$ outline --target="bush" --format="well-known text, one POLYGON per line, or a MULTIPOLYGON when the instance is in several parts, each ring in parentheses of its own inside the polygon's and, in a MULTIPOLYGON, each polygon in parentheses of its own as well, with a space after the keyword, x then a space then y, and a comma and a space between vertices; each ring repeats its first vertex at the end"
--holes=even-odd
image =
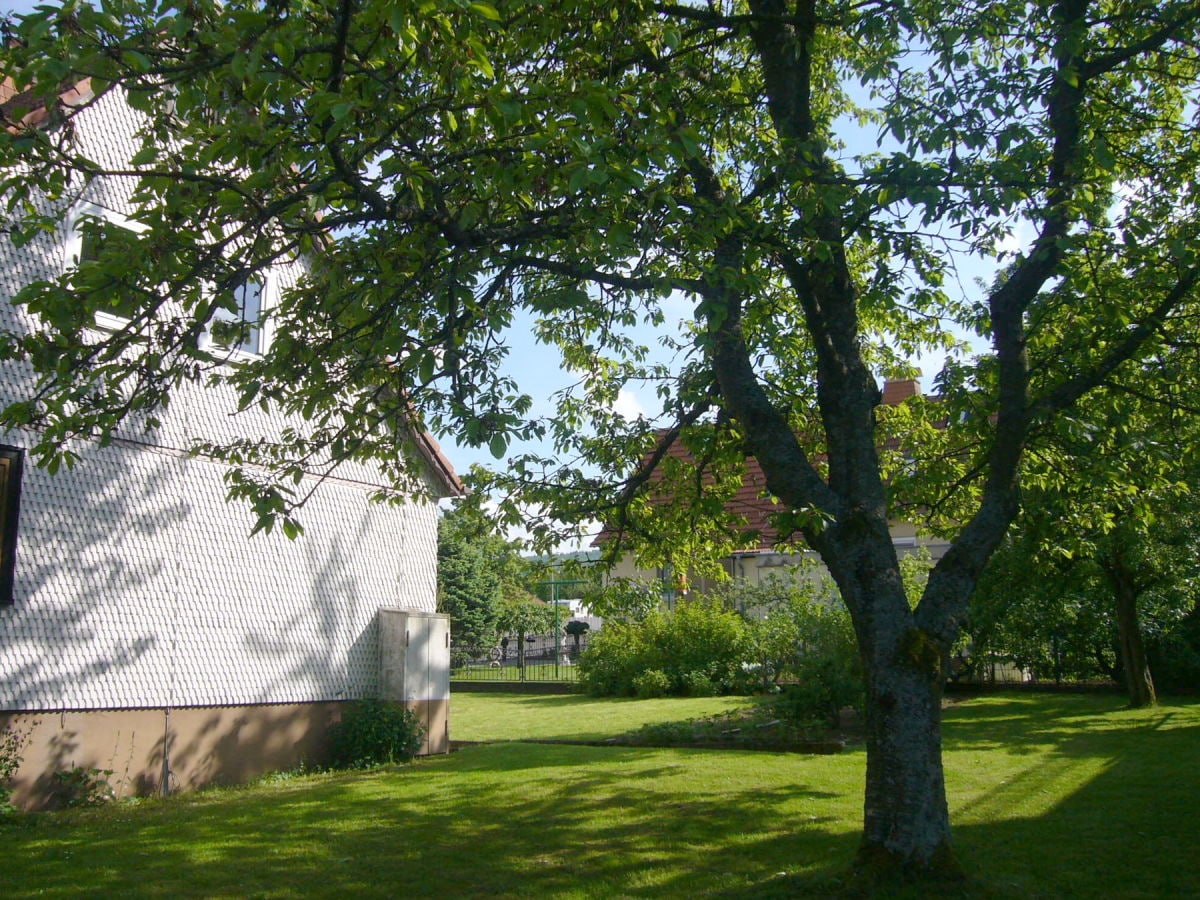
MULTIPOLYGON (((750 646, 747 625, 741 617, 718 602, 702 598, 682 602, 673 613, 652 612, 639 622, 606 624, 594 637, 579 661, 580 682, 589 692, 596 695, 641 695, 638 679, 654 670, 667 677, 668 686, 664 694, 701 696, 730 691, 738 686, 750 646)), ((644 690, 657 689, 656 679, 645 682, 644 690)))
MULTIPOLYGON (((792 657, 786 662, 783 673, 790 682, 776 701, 779 717, 794 724, 802 725, 817 721, 836 725, 840 710, 848 706, 862 711, 865 701, 865 679, 854 633, 848 612, 839 602, 832 605, 797 601, 777 613, 780 628, 786 633, 799 636, 792 657)), ((764 625, 769 632, 774 626, 770 616, 764 625)))
POLYGON ((116 800, 116 794, 108 779, 113 775, 113 771, 76 766, 70 769, 53 772, 53 791, 55 799, 59 804, 67 808, 94 807, 103 805, 116 800))
POLYGON ((653 667, 650 661, 652 655, 646 637, 646 629, 640 624, 609 622, 593 636, 588 647, 580 656, 578 666, 579 680, 584 689, 595 696, 627 696, 635 694, 633 679, 642 672, 653 667))
POLYGON ((397 702, 372 699, 356 701, 345 707, 341 721, 331 728, 332 765, 341 768, 362 768, 411 760, 420 749, 424 736, 424 728, 415 714, 397 702))
POLYGON ((718 686, 703 672, 692 671, 684 674, 681 680, 681 688, 684 695, 692 697, 709 697, 718 694, 718 686))
POLYGON ((11 780, 19 768, 22 760, 22 749, 28 737, 28 731, 21 732, 8 725, 0 734, 0 817, 15 814, 17 809, 11 805, 11 780))
POLYGON ((636 696, 643 699, 648 699, 666 696, 670 692, 671 684, 670 680, 664 672, 655 669, 646 671, 636 676, 633 680, 633 688, 636 696))

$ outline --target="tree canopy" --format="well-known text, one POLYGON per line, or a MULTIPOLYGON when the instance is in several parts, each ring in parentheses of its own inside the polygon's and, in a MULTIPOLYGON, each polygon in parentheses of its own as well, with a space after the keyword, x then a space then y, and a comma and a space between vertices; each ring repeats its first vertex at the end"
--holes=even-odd
POLYGON ((1180 371, 1178 350, 1170 358, 1154 360, 1155 376, 1136 369, 1093 394, 1030 453, 1025 465, 1023 510, 1012 533, 990 563, 972 607, 972 628, 979 649, 1009 650, 1024 665, 1049 673, 1121 675, 1134 706, 1154 703, 1155 690, 1145 645, 1177 640, 1172 635, 1196 604, 1200 463, 1197 440, 1195 367, 1189 359, 1180 371), (1157 393, 1146 393, 1146 381, 1156 383, 1157 393))
POLYGON ((107 175, 127 184, 142 230, 101 255, 87 276, 31 285, 18 297, 47 327, 4 339, 3 354, 31 361, 41 375, 34 397, 3 412, 4 424, 35 428, 44 460, 70 453, 70 435, 110 431, 123 416, 152 413, 181 381, 207 378, 231 385, 243 403, 278 407, 307 422, 274 442, 214 442, 199 449, 239 466, 231 491, 295 528, 294 478, 315 465, 371 460, 402 481, 409 472, 400 424, 505 454, 512 440, 542 435, 553 452, 514 458, 484 486, 503 493, 512 520, 543 510, 545 527, 600 517, 648 559, 686 559, 730 544, 725 498, 753 454, 779 503, 778 528, 806 539, 832 572, 853 619, 867 676, 868 770, 861 864, 923 869, 952 866, 939 747, 942 670, 978 576, 1019 509, 1021 457, 1091 390, 1194 333, 1197 274, 1197 99, 1200 9, 1190 0, 1102 0, 842 2, 838 0, 712 0, 706 3, 467 0, 156 4, 114 0, 96 8, 72 1, 23 20, 2 69, 53 107, 61 85, 87 75, 97 98, 116 90, 145 115, 142 147, 128 162, 89 158, 71 140, 72 107, 56 109, 57 128, 9 128, 0 140, 10 235, 27 242, 51 227, 85 181, 107 175), (222 292, 273 261, 301 255, 310 269, 269 313, 275 338, 259 360, 219 367, 195 345, 222 292), (915 610, 905 597, 887 521, 925 507, 954 522, 952 548, 935 566, 915 610), (502 365, 510 329, 525 320, 579 381, 548 417, 533 417, 531 396, 502 365), (937 381, 941 400, 892 415, 880 409, 879 375, 908 375, 913 354, 953 349, 965 334, 984 349, 952 358, 937 381), (653 386, 661 406, 650 419, 629 419, 612 411, 619 391, 632 383, 653 386), (684 304, 690 323, 651 354, 633 329, 662 326, 667 302, 684 304), (91 316, 118 296, 139 298, 129 326, 98 340, 91 316), (962 287, 968 259, 997 263, 996 276, 977 289, 962 287), (687 465, 665 453, 678 440, 691 450, 687 465), (52 210, 31 202, 43 187, 58 204, 52 210), (678 501, 666 509, 647 497, 656 489, 678 501))

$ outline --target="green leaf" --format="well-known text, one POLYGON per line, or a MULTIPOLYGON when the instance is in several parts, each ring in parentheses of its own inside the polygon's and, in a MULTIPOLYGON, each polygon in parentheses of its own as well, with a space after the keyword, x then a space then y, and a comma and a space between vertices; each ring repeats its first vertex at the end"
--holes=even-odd
POLYGON ((489 3, 477 1, 470 3, 470 9, 481 15, 489 20, 499 22, 501 18, 499 13, 494 6, 489 3))

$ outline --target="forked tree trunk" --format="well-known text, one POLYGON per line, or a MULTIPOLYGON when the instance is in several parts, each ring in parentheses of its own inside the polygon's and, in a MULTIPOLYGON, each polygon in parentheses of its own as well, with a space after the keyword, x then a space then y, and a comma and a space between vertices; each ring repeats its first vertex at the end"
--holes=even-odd
POLYGON ((867 767, 864 806, 864 826, 855 868, 872 881, 903 875, 935 880, 960 878, 961 872, 952 849, 950 824, 941 753, 941 706, 949 646, 920 628, 906 597, 897 561, 889 539, 860 543, 850 558, 859 564, 838 580, 854 621, 867 681, 865 720, 867 735, 867 767))

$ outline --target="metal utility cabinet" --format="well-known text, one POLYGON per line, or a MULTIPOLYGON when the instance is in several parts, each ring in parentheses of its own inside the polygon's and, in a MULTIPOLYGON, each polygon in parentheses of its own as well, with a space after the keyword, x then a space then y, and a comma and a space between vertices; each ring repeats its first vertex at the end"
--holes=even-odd
POLYGON ((417 713, 427 730, 422 754, 449 752, 450 640, 449 620, 446 615, 419 610, 399 609, 379 609, 379 627, 381 656, 380 685, 382 698, 399 701, 417 713))

